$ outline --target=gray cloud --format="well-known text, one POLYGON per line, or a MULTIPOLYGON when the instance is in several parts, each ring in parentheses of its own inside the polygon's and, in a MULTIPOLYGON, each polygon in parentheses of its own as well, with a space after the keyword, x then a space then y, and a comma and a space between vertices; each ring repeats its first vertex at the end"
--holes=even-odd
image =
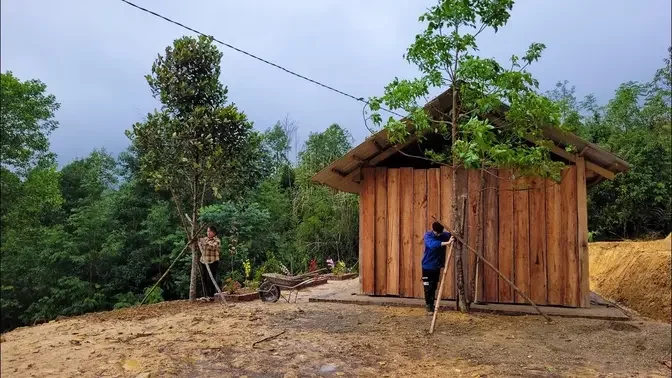
MULTIPOLYGON (((61 127, 51 137, 52 147, 62 164, 102 146, 115 155, 129 144, 123 132, 157 106, 144 79, 155 57, 176 38, 190 33, 115 0, 99 1, 75 0, 47 1, 14 0, 1 2, 1 69, 13 71, 21 79, 40 78, 63 105, 57 116, 61 127)), ((204 1, 198 2, 137 0, 137 3, 317 80, 362 97, 380 94, 384 85, 395 76, 412 77, 416 71, 401 58, 404 51, 421 27, 416 18, 433 1, 333 0, 280 2, 262 1, 204 1)), ((533 69, 543 88, 550 89, 556 81, 566 79, 576 86, 579 96, 594 92, 602 102, 609 98, 618 84, 630 80, 648 80, 661 63, 670 44, 670 0, 627 1, 623 0, 563 1, 524 0, 516 4, 510 23, 496 35, 486 35, 478 41, 483 54, 504 60, 513 53, 522 54, 530 42, 543 42, 549 47, 542 59, 533 69)), ((299 138, 304 141, 310 131, 318 131, 335 122, 349 129, 357 142, 367 135, 361 116, 361 104, 303 81, 223 47, 222 82, 229 87, 230 99, 246 112, 258 129, 263 130, 288 113, 299 124, 299 138)))

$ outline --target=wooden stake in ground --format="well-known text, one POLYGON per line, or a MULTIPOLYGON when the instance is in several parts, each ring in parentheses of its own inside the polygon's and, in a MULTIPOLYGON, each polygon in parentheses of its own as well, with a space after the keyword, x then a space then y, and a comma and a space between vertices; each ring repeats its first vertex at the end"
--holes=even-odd
POLYGON ((440 303, 442 296, 443 289, 448 270, 449 265, 452 257, 453 251, 453 242, 451 242, 449 252, 444 264, 443 270, 439 286, 436 302, 432 319, 429 331, 430 335, 433 333, 438 312, 440 307, 440 303))
POLYGON ((481 258, 477 257, 476 262, 476 266, 474 292, 474 304, 478 304, 480 303, 479 298, 479 290, 481 290, 479 283, 480 281, 479 272, 480 274, 480 263, 479 265, 480 259, 481 258))

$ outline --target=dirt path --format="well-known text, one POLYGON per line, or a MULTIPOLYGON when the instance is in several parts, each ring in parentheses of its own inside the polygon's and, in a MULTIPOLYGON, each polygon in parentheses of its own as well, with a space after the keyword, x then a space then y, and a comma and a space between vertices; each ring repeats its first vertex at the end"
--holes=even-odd
MULTIPOLYGON (((306 303, 310 292, 304 291, 296 305, 253 302, 226 308, 217 303, 199 304, 172 302, 132 309, 89 315, 16 330, 4 335, 1 347, 3 377, 224 377, 373 376, 594 376, 611 374, 615 376, 670 376, 670 370, 659 363, 671 351, 670 324, 642 321, 620 323, 580 319, 557 319, 550 326, 538 317, 514 317, 479 314, 467 315, 452 312, 440 315, 436 333, 432 338, 425 333, 430 320, 421 309, 306 303), (254 342, 283 331, 283 335, 251 347, 254 342)), ((334 283, 311 289, 313 293, 335 290, 350 290, 354 281, 334 283)))

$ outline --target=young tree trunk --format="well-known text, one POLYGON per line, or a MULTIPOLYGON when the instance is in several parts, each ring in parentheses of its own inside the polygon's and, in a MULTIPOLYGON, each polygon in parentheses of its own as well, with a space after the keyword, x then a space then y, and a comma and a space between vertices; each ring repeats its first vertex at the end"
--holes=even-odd
MULTIPOLYGON (((480 173, 480 188, 478 192, 479 197, 477 207, 478 224, 477 227, 477 246, 476 248, 479 254, 483 255, 484 243, 483 229, 484 217, 484 207, 485 185, 485 168, 481 168, 480 173)), ((472 295, 471 302, 478 302, 477 292, 476 288, 479 287, 477 280, 482 281, 478 274, 480 262, 480 258, 476 258, 474 266, 472 268, 472 278, 470 285, 472 295)), ((481 273, 482 269, 480 269, 481 273)))
MULTIPOLYGON (((453 173, 452 177, 453 197, 452 201, 453 213, 452 223, 454 227, 452 231, 456 233, 463 239, 463 229, 464 222, 463 209, 458 192, 457 172, 458 164, 457 158, 453 155, 453 173)), ((463 248, 462 243, 456 241, 454 247, 457 294, 457 301, 458 309, 462 312, 468 312, 469 310, 466 299, 464 284, 462 253, 463 248)), ((452 119, 451 146, 454 146, 457 139, 457 126, 458 120, 457 97, 457 90, 455 80, 453 84, 452 109, 452 119)), ((451 147, 451 155, 453 151, 451 147)))
MULTIPOLYGON (((197 297, 197 285, 200 278, 200 271, 199 267, 200 257, 200 252, 193 242, 190 246, 192 254, 192 261, 190 277, 189 296, 189 300, 194 301, 197 297)), ((197 193, 194 189, 192 197, 192 215, 189 239, 193 240, 197 231, 197 193)))

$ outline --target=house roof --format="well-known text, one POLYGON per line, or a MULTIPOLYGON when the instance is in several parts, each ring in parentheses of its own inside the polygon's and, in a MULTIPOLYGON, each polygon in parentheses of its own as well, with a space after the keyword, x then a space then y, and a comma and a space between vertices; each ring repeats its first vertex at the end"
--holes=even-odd
MULTIPOLYGON (((365 166, 375 166, 405 147, 415 142, 416 138, 412 137, 402 144, 395 145, 390 142, 386 130, 382 130, 368 137, 368 138, 350 151, 321 170, 312 177, 313 182, 320 183, 341 191, 353 193, 359 193, 360 169, 365 166)), ((588 142, 574 134, 562 131, 556 128, 548 127, 543 129, 544 137, 554 142, 551 152, 560 157, 571 162, 576 161, 577 156, 584 156, 587 170, 594 173, 587 177, 589 184, 598 182, 605 178, 612 179, 616 173, 626 172, 631 167, 628 163, 614 154, 605 150, 593 143, 588 142), (565 147, 570 145, 576 148, 576 153, 566 152, 565 147)), ((445 114, 451 109, 452 95, 452 90, 448 89, 425 105, 424 109, 435 117, 441 112, 445 114)))

